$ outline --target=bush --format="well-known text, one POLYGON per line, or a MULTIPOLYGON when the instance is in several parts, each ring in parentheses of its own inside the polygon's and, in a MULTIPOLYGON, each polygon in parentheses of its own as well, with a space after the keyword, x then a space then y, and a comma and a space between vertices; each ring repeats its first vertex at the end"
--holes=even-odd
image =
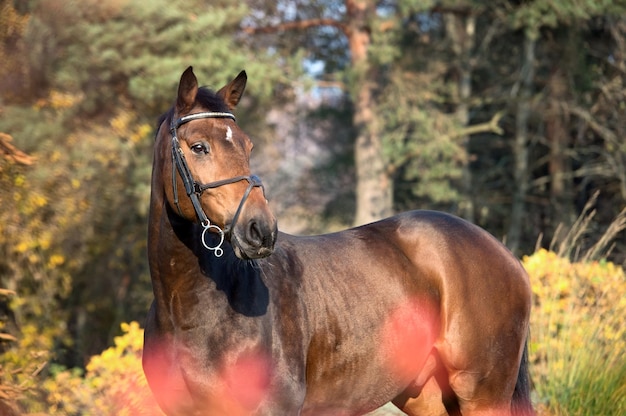
POLYGON ((534 297, 534 308, 531 314, 531 373, 540 413, 555 415, 626 415, 626 327, 622 324, 626 313, 626 277, 622 268, 606 261, 591 261, 574 263, 552 252, 543 249, 523 259, 524 265, 530 276, 534 297))
POLYGON ((143 331, 136 322, 122 324, 123 335, 115 338, 115 345, 104 351, 99 355, 93 356, 87 365, 84 376, 77 370, 56 371, 53 377, 45 381, 43 386, 46 392, 50 415, 92 415, 131 416, 140 415, 153 416, 162 415, 148 387, 141 364, 141 359, 143 344, 143 331))

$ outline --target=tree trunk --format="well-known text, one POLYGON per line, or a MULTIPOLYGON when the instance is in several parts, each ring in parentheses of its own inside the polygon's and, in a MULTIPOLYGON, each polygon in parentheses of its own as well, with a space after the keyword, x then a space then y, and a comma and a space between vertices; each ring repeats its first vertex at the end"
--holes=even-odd
POLYGON ((565 178, 571 171, 568 154, 569 140, 567 113, 563 108, 563 104, 567 98, 567 82, 563 70, 557 66, 552 72, 548 80, 549 97, 545 120, 546 126, 546 136, 549 146, 549 154, 548 167, 550 178, 550 212, 551 223, 556 225, 561 222, 569 223, 570 219, 573 215, 571 202, 573 199, 571 182, 565 178))
POLYGON ((514 180, 515 184, 512 196, 511 216, 507 238, 507 245, 514 253, 518 250, 521 241, 522 229, 526 209, 525 202, 528 189, 529 172, 528 161, 528 127, 531 110, 531 103, 532 89, 535 73, 534 69, 536 40, 531 34, 527 33, 524 40, 522 63, 520 74, 520 86, 516 117, 516 128, 515 139, 513 143, 514 171, 514 180))
MULTIPOLYGON (((471 83, 472 71, 471 56, 474 45, 476 17, 471 14, 465 15, 457 13, 450 13, 445 15, 446 31, 452 42, 452 48, 456 58, 456 73, 457 77, 456 92, 457 103, 455 112, 460 128, 468 127, 470 121, 469 110, 469 100, 471 96, 471 83)), ((470 137, 468 133, 459 137, 465 150, 465 156, 462 163, 462 191, 463 199, 460 204, 460 215, 475 223, 475 207, 469 156, 469 145, 470 137)))
POLYGON ((368 22, 369 17, 374 11, 367 1, 351 0, 345 0, 348 17, 347 33, 350 48, 352 69, 356 75, 353 82, 354 115, 353 122, 356 128, 357 134, 354 153, 356 174, 356 211, 354 223, 358 225, 374 221, 392 214, 392 182, 386 171, 381 139, 376 121, 373 98, 375 83, 373 79, 373 70, 368 63, 368 50, 371 38, 368 22))
POLYGON ((369 0, 345 0, 346 17, 340 20, 324 18, 301 20, 263 27, 244 27, 244 33, 270 33, 287 30, 300 30, 317 26, 333 26, 338 28, 344 33, 348 40, 353 75, 350 89, 354 105, 353 124, 357 133, 354 149, 354 159, 356 174, 356 209, 354 224, 358 225, 371 222, 391 215, 393 211, 393 183, 390 175, 387 171, 380 134, 375 114, 374 91, 377 84, 375 69, 369 65, 368 52, 371 41, 370 21, 375 15, 375 4, 369 0))

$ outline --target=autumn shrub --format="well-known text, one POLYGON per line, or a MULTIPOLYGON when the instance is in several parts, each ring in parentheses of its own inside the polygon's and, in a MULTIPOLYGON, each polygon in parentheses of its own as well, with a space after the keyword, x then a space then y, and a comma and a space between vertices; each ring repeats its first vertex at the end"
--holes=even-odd
POLYGON ((127 416, 143 415, 155 416, 162 415, 148 387, 141 365, 141 359, 143 344, 143 331, 136 322, 122 324, 123 335, 115 337, 114 345, 101 353, 92 357, 87 365, 84 373, 75 369, 57 371, 42 385, 47 395, 48 412, 52 415, 82 415, 127 416))
POLYGON ((608 261, 589 261, 573 262, 553 252, 542 249, 523 259, 524 265, 530 276, 534 299, 534 308, 531 315, 531 370, 538 407, 541 414, 554 415, 626 415, 626 329, 623 322, 626 317, 626 276, 622 268, 608 261))

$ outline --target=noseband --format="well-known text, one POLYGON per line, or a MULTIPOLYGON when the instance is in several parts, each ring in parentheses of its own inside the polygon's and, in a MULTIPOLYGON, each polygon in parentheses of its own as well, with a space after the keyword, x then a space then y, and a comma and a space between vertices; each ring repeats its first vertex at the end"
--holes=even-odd
POLYGON ((172 183, 175 203, 179 213, 182 217, 182 212, 179 205, 176 175, 177 169, 183 181, 186 192, 192 203, 203 230, 201 237, 201 242, 206 249, 214 252, 216 257, 221 257, 223 253, 222 245, 226 234, 233 230, 245 202, 254 187, 260 187, 264 190, 263 186, 259 177, 255 175, 245 176, 238 176, 205 184, 195 181, 188 166, 177 136, 177 130, 181 125, 194 120, 206 118, 229 118, 235 121, 235 115, 225 112, 200 112, 181 117, 171 123, 170 132, 172 136, 172 183), (200 197, 205 190, 239 182, 243 180, 248 181, 248 187, 244 193, 230 225, 224 227, 224 230, 211 222, 203 210, 200 201, 200 197), (216 246, 210 246, 206 241, 206 232, 212 229, 220 235, 220 241, 216 246))

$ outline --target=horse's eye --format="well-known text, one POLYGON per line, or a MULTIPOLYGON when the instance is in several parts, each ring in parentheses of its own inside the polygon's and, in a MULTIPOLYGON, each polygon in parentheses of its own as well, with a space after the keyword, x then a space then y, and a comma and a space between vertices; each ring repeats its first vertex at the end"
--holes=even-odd
POLYGON ((208 145, 201 143, 196 143, 190 147, 191 151, 196 154, 207 154, 209 151, 208 145))

